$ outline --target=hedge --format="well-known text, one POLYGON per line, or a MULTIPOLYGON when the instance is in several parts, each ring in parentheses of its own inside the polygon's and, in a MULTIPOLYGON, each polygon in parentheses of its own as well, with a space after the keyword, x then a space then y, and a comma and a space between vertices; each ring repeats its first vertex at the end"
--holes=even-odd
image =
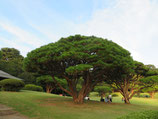
POLYGON ((21 90, 24 86, 25 85, 23 81, 22 80, 12 79, 5 79, 1 81, 0 80, 0 85, 1 91, 17 91, 21 90))
POLYGON ((26 86, 22 89, 25 90, 37 91, 42 92, 43 90, 44 89, 40 86, 39 86, 32 84, 26 84, 28 85, 24 85, 26 86))

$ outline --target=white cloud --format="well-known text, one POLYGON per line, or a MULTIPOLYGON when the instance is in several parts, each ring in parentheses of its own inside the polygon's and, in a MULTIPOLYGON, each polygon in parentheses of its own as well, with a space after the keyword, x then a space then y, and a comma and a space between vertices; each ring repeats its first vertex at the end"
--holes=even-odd
POLYGON ((44 43, 44 41, 43 41, 38 37, 29 32, 25 30, 20 28, 21 27, 13 26, 15 25, 8 23, 10 22, 6 22, 2 21, 1 23, 0 21, 0 26, 5 30, 10 33, 16 37, 17 37, 16 41, 23 42, 27 45, 30 45, 34 47, 38 47, 44 43))
POLYGON ((24 45, 21 45, 16 42, 15 41, 14 39, 12 40, 2 37, 0 37, 0 41, 5 43, 5 45, 1 46, 0 44, 0 48, 8 47, 12 48, 16 48, 16 49, 20 50, 21 54, 22 53, 25 57, 26 55, 30 50, 31 52, 31 48, 28 47, 24 45))
POLYGON ((20 50, 26 54, 26 52, 38 47, 47 43, 57 41, 61 37, 66 37, 70 35, 78 34, 87 35, 94 35, 100 37, 107 38, 110 40, 112 40, 131 52, 135 60, 141 61, 147 64, 154 64, 158 66, 157 63, 158 56, 156 55, 158 50, 157 46, 158 42, 158 35, 157 31, 158 25, 158 4, 156 0, 114 0, 110 4, 111 0, 105 0, 105 4, 103 0, 101 0, 102 6, 100 10, 99 7, 100 1, 96 0, 93 0, 96 5, 93 10, 93 12, 90 19, 84 23, 78 24, 73 20, 70 21, 57 12, 54 11, 42 2, 38 1, 33 1, 24 3, 19 1, 18 4, 13 3, 16 9, 25 21, 29 28, 27 30, 21 26, 21 27, 16 26, 10 21, 0 20, 0 26, 8 32, 16 37, 15 42, 5 39, 8 44, 13 45, 20 50), (36 34, 32 33, 31 30, 35 30, 36 34), (103 6, 107 6, 104 8, 103 6))
POLYGON ((149 63, 157 65, 157 61, 154 59, 158 59, 158 56, 152 57, 148 61, 150 54, 147 54, 147 51, 151 50, 150 53, 156 53, 156 51, 152 51, 152 47, 154 43, 155 44, 158 37, 157 31, 158 25, 158 4, 153 0, 154 1, 148 0, 117 0, 115 5, 112 7, 99 10, 95 11, 91 19, 85 23, 77 25, 76 29, 76 33, 80 33, 86 35, 95 35, 101 37, 107 38, 117 43, 130 51, 135 60, 141 61, 147 64, 149 63))

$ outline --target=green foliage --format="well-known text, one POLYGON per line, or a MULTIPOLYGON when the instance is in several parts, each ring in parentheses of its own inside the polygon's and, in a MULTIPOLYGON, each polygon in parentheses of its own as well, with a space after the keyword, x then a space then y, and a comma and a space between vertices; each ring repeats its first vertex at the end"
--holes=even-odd
POLYGON ((20 80, 14 79, 5 79, 1 81, 0 80, 0 84, 1 90, 8 91, 17 91, 21 90, 24 86, 24 82, 20 80))
POLYGON ((2 55, 2 60, 8 61, 17 59, 22 60, 23 60, 23 56, 21 55, 20 54, 19 50, 18 50, 14 48, 3 48, 1 49, 2 53, 3 57, 2 55))
POLYGON ((26 72, 23 72, 17 76, 22 79, 23 79, 24 83, 27 84, 35 84, 36 82, 36 78, 33 73, 28 72, 24 71, 26 72))
POLYGON ((66 73, 73 73, 74 75, 81 74, 81 72, 87 72, 87 70, 91 69, 92 74, 95 75, 100 71, 104 69, 115 67, 117 66, 125 68, 125 67, 129 67, 129 62, 133 61, 131 57, 129 52, 121 47, 115 43, 106 39, 99 38, 92 36, 88 37, 86 36, 74 35, 76 36, 71 36, 67 38, 61 38, 58 42, 49 44, 36 49, 27 54, 27 56, 24 61, 24 66, 27 71, 36 72, 43 74, 57 76, 61 76, 61 74, 66 73))
POLYGON ((90 70, 90 69, 94 67, 92 65, 82 64, 78 64, 80 65, 72 66, 68 67, 66 70, 67 73, 70 74, 77 74, 84 71, 90 70))
POLYGON ((0 60, 2 57, 2 52, 0 50, 0 60))
MULTIPOLYGON (((62 87, 68 90, 69 90, 67 81, 65 79, 61 79, 57 77, 55 77, 55 80, 59 83, 60 83, 62 87)), ((63 94, 70 95, 68 94, 60 89, 60 88, 56 83, 55 85, 55 90, 54 88, 53 93, 58 94, 63 94)))
POLYGON ((23 64, 23 59, 24 59, 22 55, 20 55, 20 53, 17 49, 11 48, 3 48, 1 49, 2 55, 2 59, 0 61, 0 70, 2 70, 12 75, 17 77, 17 76, 23 72, 23 68, 22 70, 23 64))
POLYGON ((40 86, 44 86, 48 84, 53 85, 54 85, 54 81, 53 81, 51 76, 48 75, 44 75, 36 78, 38 79, 36 80, 37 84, 42 85, 40 86))
POLYGON ((28 85, 24 85, 26 86, 22 89, 25 90, 37 91, 42 92, 43 90, 44 89, 40 86, 39 86, 32 84, 26 84, 28 85))
MULTIPOLYGON (((134 97, 138 97, 145 98, 149 98, 151 96, 148 94, 138 94, 140 95, 136 94, 138 95, 134 95, 134 97)), ((146 92, 145 90, 144 92, 146 92)))
POLYGON ((135 66, 134 71, 134 72, 136 75, 145 76, 148 71, 148 70, 144 64, 140 62, 136 61, 134 61, 135 66))
POLYGON ((95 86, 94 91, 96 92, 103 93, 112 92, 112 91, 111 87, 107 85, 102 85, 104 86, 95 86))
POLYGON ((145 75, 147 78, 147 76, 151 76, 158 75, 158 69, 153 65, 145 65, 145 67, 146 67, 148 71, 145 75))
POLYGON ((112 94, 112 97, 118 97, 120 95, 116 94, 112 94))
POLYGON ((79 79, 76 87, 78 92, 82 89, 82 84, 84 81, 84 80, 81 76, 80 79, 79 79))
POLYGON ((118 118, 119 119, 158 119, 158 111, 154 111, 150 110, 149 111, 145 111, 139 112, 131 113, 125 116, 118 118))
POLYGON ((54 88, 55 90, 56 84, 53 80, 51 76, 47 75, 44 75, 36 78, 38 79, 36 80, 37 84, 38 84, 44 88, 44 91, 45 89, 47 93, 51 93, 54 88))
POLYGON ((94 91, 100 93, 98 94, 102 97, 106 96, 106 93, 111 93, 112 91, 112 90, 111 86, 105 83, 99 83, 96 87, 95 85, 94 91))
POLYGON ((7 61, 7 62, 3 60, 0 60, 0 70, 2 70, 14 76, 19 77, 17 76, 23 72, 22 67, 22 62, 17 60, 7 61))
POLYGON ((150 94, 151 98, 154 98, 154 93, 158 91, 158 69, 153 65, 146 65, 146 67, 148 70, 148 72, 144 75, 147 77, 142 78, 140 81, 140 86, 143 87, 145 87, 140 91, 145 92, 151 93, 150 94))
POLYGON ((148 88, 151 87, 149 88, 153 88, 158 85, 158 76, 150 76, 140 79, 141 85, 142 85, 148 88))

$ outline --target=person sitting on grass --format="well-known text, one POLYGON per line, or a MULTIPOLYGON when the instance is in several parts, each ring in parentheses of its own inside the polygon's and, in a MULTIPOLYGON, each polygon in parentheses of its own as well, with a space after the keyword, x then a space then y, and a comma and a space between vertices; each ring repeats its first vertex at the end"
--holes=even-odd
POLYGON ((102 96, 100 100, 102 102, 104 102, 104 100, 102 96))
POLYGON ((112 95, 107 96, 109 97, 109 101, 112 102, 112 95))
POLYGON ((89 100, 91 99, 87 96, 83 99, 88 100, 89 100))
POLYGON ((108 97, 105 97, 105 101, 106 103, 109 102, 109 101, 108 97))

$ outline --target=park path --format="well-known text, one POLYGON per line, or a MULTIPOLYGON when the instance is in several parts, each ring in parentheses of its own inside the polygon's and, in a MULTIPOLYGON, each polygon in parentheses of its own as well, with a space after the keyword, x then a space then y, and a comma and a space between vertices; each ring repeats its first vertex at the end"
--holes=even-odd
POLYGON ((16 111, 15 111, 11 108, 7 106, 0 104, 0 119, 30 119, 22 115, 16 111))

